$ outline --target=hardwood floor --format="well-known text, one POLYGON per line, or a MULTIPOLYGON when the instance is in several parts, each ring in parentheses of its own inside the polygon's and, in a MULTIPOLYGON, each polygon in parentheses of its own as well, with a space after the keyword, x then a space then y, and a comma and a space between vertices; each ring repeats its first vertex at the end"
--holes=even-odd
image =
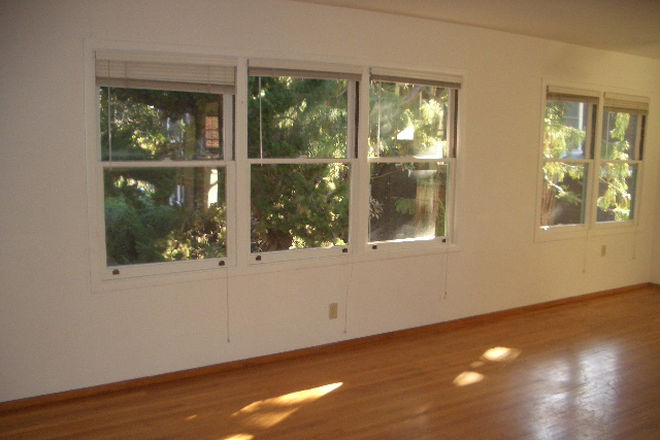
POLYGON ((530 439, 539 440, 576 439, 660 439, 660 286, 651 286, 627 292, 490 320, 475 320, 472 326, 436 327, 434 331, 411 332, 309 356, 242 368, 222 373, 37 407, 0 413, 0 439, 190 439, 194 440, 331 439, 530 439))

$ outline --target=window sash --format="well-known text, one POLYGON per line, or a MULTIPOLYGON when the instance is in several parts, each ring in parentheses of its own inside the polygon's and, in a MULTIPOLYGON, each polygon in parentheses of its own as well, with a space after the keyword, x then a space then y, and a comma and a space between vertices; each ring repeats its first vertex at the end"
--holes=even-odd
MULTIPOLYGON (((398 78, 390 77, 386 80, 376 79, 372 76, 369 87, 370 93, 369 100, 373 95, 373 83, 378 82, 390 84, 401 84, 425 87, 437 87, 446 90, 448 95, 447 110, 445 115, 446 121, 445 147, 435 154, 422 154, 414 157, 417 159, 434 159, 439 160, 456 156, 457 148, 458 118, 458 89, 438 84, 423 83, 424 80, 412 80, 409 78, 398 78)), ((367 155, 370 159, 376 157, 381 157, 380 147, 381 143, 380 132, 380 108, 379 113, 378 130, 379 134, 376 140, 377 148, 372 149, 370 145, 367 155)), ((369 114, 369 130, 371 133, 372 122, 369 114)), ((370 133, 368 142, 373 141, 370 133)), ((393 157, 403 157, 401 156, 390 156, 393 157)))
MULTIPOLYGON (((347 81, 346 108, 346 133, 345 150, 335 157, 331 155, 300 156, 286 157, 273 157, 268 153, 264 154, 266 150, 263 143, 263 132, 264 128, 260 121, 259 130, 259 139, 252 144, 248 135, 248 160, 283 159, 289 161, 312 159, 341 159, 357 157, 357 136, 359 92, 359 76, 353 76, 349 73, 345 74, 340 72, 313 70, 298 70, 264 67, 250 67, 248 73, 248 82, 251 78, 258 78, 260 90, 261 86, 261 78, 265 76, 277 78, 284 77, 290 77, 298 79, 316 79, 332 81, 347 81), (256 146, 258 141, 259 152, 250 153, 251 145, 256 146)), ((257 118, 262 122, 261 107, 260 102, 257 118)), ((248 109, 248 118, 250 117, 248 109)))
MULTIPOLYGON (((425 242, 446 243, 451 235, 453 208, 452 204, 454 175, 453 160, 437 160, 409 161, 387 160, 385 161, 370 161, 369 184, 370 192, 368 239, 369 245, 379 245, 371 248, 375 250, 381 245, 425 242), (408 184, 408 190, 403 190, 411 176, 398 183, 394 191, 400 191, 397 196, 392 196, 389 190, 383 193, 377 194, 378 198, 374 198, 374 185, 373 166, 389 164, 423 165, 428 164, 430 169, 418 169, 411 172, 422 174, 412 178, 418 181, 413 185, 408 184), (378 215, 372 219, 372 202, 376 202, 381 210, 388 210, 393 217, 381 219, 378 215), (415 194, 412 198, 405 195, 415 188, 415 194), (435 235, 440 225, 443 231, 442 235, 435 235), (414 206, 415 210, 414 215, 410 210, 414 206), (411 206, 408 200, 414 200, 411 206), (432 180, 427 178, 434 174, 432 180), (435 178, 442 175, 442 179, 435 178), (413 217, 407 219, 406 215, 413 217), (392 212, 395 208, 396 214, 392 212), (402 205, 398 206, 401 201, 402 205)), ((383 175, 392 178, 390 170, 383 175)), ((399 171, 405 173, 404 169, 399 171)), ((384 176, 375 176, 379 178, 384 176)))

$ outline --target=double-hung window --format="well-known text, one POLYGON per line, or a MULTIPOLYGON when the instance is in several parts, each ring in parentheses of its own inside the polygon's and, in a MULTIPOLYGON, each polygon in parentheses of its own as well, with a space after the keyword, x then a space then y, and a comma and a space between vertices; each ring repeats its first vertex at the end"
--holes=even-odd
POLYGON ((119 275, 138 267, 157 271, 158 263, 177 261, 207 260, 207 264, 223 265, 227 255, 227 182, 228 166, 233 159, 233 130, 235 67, 231 62, 196 58, 171 60, 158 57, 133 57, 126 53, 97 52, 95 69, 100 117, 100 147, 98 165, 102 179, 105 234, 104 245, 107 274, 119 275))
POLYGON ((284 252, 289 259, 293 250, 313 252, 346 252, 349 241, 349 204, 351 189, 351 175, 356 159, 357 106, 359 72, 351 72, 273 68, 255 61, 250 63, 248 81, 248 142, 247 151, 250 179, 250 244, 252 257, 258 261, 272 261, 284 252))
POLYGON ((585 225, 588 206, 587 202, 590 170, 593 166, 595 134, 598 100, 598 95, 564 93, 563 91, 549 89, 547 94, 544 124, 544 133, 542 149, 542 169, 541 227, 563 225, 585 225))
POLYGON ((99 241, 98 262, 103 280, 170 273, 337 256, 339 262, 357 240, 375 250, 380 244, 393 243, 391 249, 414 249, 420 242, 442 244, 452 241, 453 183, 456 168, 458 79, 374 68, 370 71, 369 84, 359 84, 367 76, 363 66, 252 59, 233 60, 216 57, 157 54, 97 50, 94 61, 94 96, 88 98, 96 113, 94 121, 96 158, 90 161, 95 210, 100 226, 89 231, 99 241), (244 96, 236 100, 237 88, 244 96))
POLYGON ((376 248, 377 243, 428 240, 445 243, 449 240, 451 229, 451 179, 455 169, 457 137, 457 104, 460 82, 450 79, 420 78, 386 70, 372 69, 370 85, 369 142, 368 158, 370 171, 369 222, 368 241, 376 248))
POLYGON ((645 119, 648 111, 648 103, 641 99, 634 100, 629 97, 605 93, 601 135, 600 159, 598 179, 597 222, 622 222, 634 220, 637 195, 638 178, 642 161, 645 119))
POLYGON ((542 150, 539 227, 543 230, 560 230, 553 227, 589 228, 593 225, 609 223, 620 224, 629 223, 634 220, 637 197, 637 178, 642 164, 644 125, 649 103, 643 98, 625 96, 596 92, 580 91, 548 86, 546 97, 542 150))

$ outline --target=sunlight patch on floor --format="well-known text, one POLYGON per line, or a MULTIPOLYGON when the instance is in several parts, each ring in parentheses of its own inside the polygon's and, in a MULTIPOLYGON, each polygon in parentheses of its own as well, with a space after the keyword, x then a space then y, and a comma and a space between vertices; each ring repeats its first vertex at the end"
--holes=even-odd
POLYGON ((503 347, 495 347, 485 351, 482 356, 482 359, 493 362, 510 362, 516 359, 519 355, 521 350, 503 347))
MULTIPOLYGON (((476 369, 484 366, 490 363, 506 363, 514 361, 521 353, 520 349, 501 347, 497 346, 489 349, 484 352, 479 359, 470 364, 470 369, 476 369)), ((453 381, 454 385, 461 387, 474 384, 482 381, 485 377, 484 375, 475 371, 464 371, 457 376, 453 381)))
POLYGON ((464 386, 471 385, 478 382, 482 381, 484 379, 484 375, 476 372, 468 371, 464 371, 455 378, 453 382, 457 386, 464 386))
POLYGON ((339 382, 299 391, 264 400, 254 402, 231 415, 233 417, 244 418, 241 423, 247 426, 264 429, 271 428, 286 419, 306 404, 313 402, 340 387, 343 382, 339 382))
POLYGON ((218 440, 251 440, 255 437, 253 435, 247 434, 235 434, 237 435, 233 435, 218 440))

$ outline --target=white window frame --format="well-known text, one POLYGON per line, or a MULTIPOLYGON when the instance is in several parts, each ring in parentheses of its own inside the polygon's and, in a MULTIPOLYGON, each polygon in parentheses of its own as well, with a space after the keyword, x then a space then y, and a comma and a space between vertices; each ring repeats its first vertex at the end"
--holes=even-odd
MULTIPOLYGON (((241 235, 243 240, 239 250, 240 260, 248 266, 257 266, 273 263, 277 263, 334 257, 346 260, 351 252, 351 245, 355 239, 353 218, 356 212, 354 192, 353 188, 357 178, 358 159, 356 153, 358 127, 357 118, 359 110, 356 96, 359 91, 359 84, 362 77, 362 69, 355 66, 336 64, 296 62, 283 60, 251 59, 247 62, 246 81, 251 76, 291 76, 300 78, 349 80, 347 142, 347 153, 345 158, 249 158, 247 148, 247 138, 237 147, 236 156, 239 175, 243 177, 243 183, 238 187, 247 189, 237 196, 244 201, 239 223, 251 225, 251 168, 255 165, 298 164, 318 164, 339 163, 347 165, 350 169, 349 196, 349 221, 348 244, 339 246, 297 249, 265 252, 252 252, 250 248, 252 228, 247 227, 241 235)), ((246 110, 245 127, 236 128, 247 133, 247 107, 246 110)), ((245 94, 247 97, 247 84, 245 94)))
MULTIPOLYGON (((459 136, 460 118, 458 96, 463 83, 462 77, 455 75, 443 75, 426 72, 377 67, 372 67, 369 71, 368 81, 364 81, 365 87, 363 95, 368 106, 371 89, 371 81, 439 86, 444 87, 450 90, 450 99, 448 127, 450 127, 447 140, 449 153, 448 157, 427 157, 405 156, 381 158, 377 157, 369 157, 369 151, 368 139, 365 140, 360 156, 366 159, 363 183, 367 201, 363 201, 362 206, 366 206, 365 232, 366 250, 370 253, 395 253, 444 252, 455 249, 456 238, 455 229, 455 199, 459 150, 459 136), (427 237, 398 239, 378 241, 369 241, 369 225, 370 167, 374 163, 417 163, 446 164, 448 168, 446 195, 446 235, 439 237, 427 237)), ((368 138, 369 112, 367 111, 363 122, 367 126, 365 138, 368 138)))
POLYGON ((592 88, 579 85, 564 85, 560 82, 544 82, 542 89, 542 100, 540 119, 539 159, 538 164, 536 216, 535 221, 535 241, 557 240, 623 233, 636 232, 639 223, 642 189, 643 159, 640 155, 644 140, 639 135, 639 130, 642 125, 641 118, 639 123, 635 149, 637 155, 635 160, 624 161, 638 165, 632 220, 622 221, 597 221, 597 205, 599 185, 598 174, 602 164, 621 162, 601 158, 602 128, 604 110, 609 99, 630 105, 639 105, 647 118, 649 99, 644 96, 616 93, 599 88, 592 88), (590 131, 587 136, 592 138, 591 150, 584 159, 548 159, 544 157, 543 148, 545 126, 543 122, 545 117, 548 94, 564 95, 597 98, 595 123, 591 124, 590 131), (585 176, 587 188, 585 190, 584 222, 579 224, 545 226, 541 224, 543 183, 543 165, 549 161, 585 164, 589 167, 585 176))
POLYGON ((235 192, 235 162, 233 158, 234 118, 235 87, 227 83, 213 87, 203 76, 233 69, 236 78, 237 60, 223 57, 114 50, 107 50, 89 46, 86 82, 87 127, 88 139, 88 164, 91 170, 89 183, 91 200, 90 219, 90 235, 96 243, 91 252, 96 280, 101 281, 118 280, 149 276, 225 269, 236 264, 236 242, 233 236, 235 228, 235 203, 229 195, 235 192), (225 168, 227 210, 226 215, 227 228, 226 247, 227 257, 202 260, 172 261, 130 265, 108 266, 106 253, 104 197, 103 178, 104 170, 119 168, 225 168), (98 99, 100 87, 141 88, 222 94, 229 99, 223 99, 223 160, 153 161, 122 161, 102 160, 100 142, 99 104, 98 99))
MULTIPOLYGON (((447 222, 448 236, 427 240, 403 240, 399 242, 377 243, 378 252, 373 252, 374 243, 368 243, 369 180, 368 125, 371 68, 364 66, 237 57, 229 58, 221 54, 173 52, 170 47, 159 45, 138 45, 127 43, 87 40, 84 45, 85 57, 85 127, 88 174, 88 216, 92 285, 94 291, 111 291, 190 280, 226 278, 231 273, 239 275, 308 267, 342 265, 351 262, 394 258, 456 251, 454 220, 458 160, 460 116, 456 110, 453 133, 456 152, 455 157, 427 160, 448 163, 450 167, 447 190, 447 222), (126 168, 167 167, 220 167, 226 170, 227 235, 226 240, 227 257, 220 259, 180 261, 114 266, 108 266, 106 254, 103 172, 114 164, 101 158, 100 141, 99 87, 96 77, 96 53, 103 57, 123 61, 185 65, 215 65, 230 66, 235 69, 234 111, 225 108, 223 121, 224 139, 234 139, 233 145, 224 145, 225 153, 222 160, 168 161, 166 165, 143 161, 114 163, 118 167, 126 168), (250 67, 314 73, 347 75, 355 80, 357 99, 351 102, 356 118, 349 117, 347 157, 339 159, 296 159, 295 163, 346 163, 350 168, 349 222, 348 245, 328 248, 313 248, 261 253, 251 253, 250 167, 254 164, 269 163, 291 163, 290 159, 262 159, 248 158, 247 117, 248 71, 250 67)), ((462 77, 393 69, 378 69, 406 80, 426 80, 462 83, 462 77)), ((139 88, 149 85, 150 74, 139 83, 121 82, 110 86, 139 88)), ((201 82, 191 85, 191 91, 204 91, 207 85, 201 82)), ((169 86, 178 91, 191 80, 184 80, 169 86)), ((176 83, 176 78, 155 77, 165 83, 176 83)), ((419 158, 395 158, 397 162, 409 160, 420 161, 419 158)))

